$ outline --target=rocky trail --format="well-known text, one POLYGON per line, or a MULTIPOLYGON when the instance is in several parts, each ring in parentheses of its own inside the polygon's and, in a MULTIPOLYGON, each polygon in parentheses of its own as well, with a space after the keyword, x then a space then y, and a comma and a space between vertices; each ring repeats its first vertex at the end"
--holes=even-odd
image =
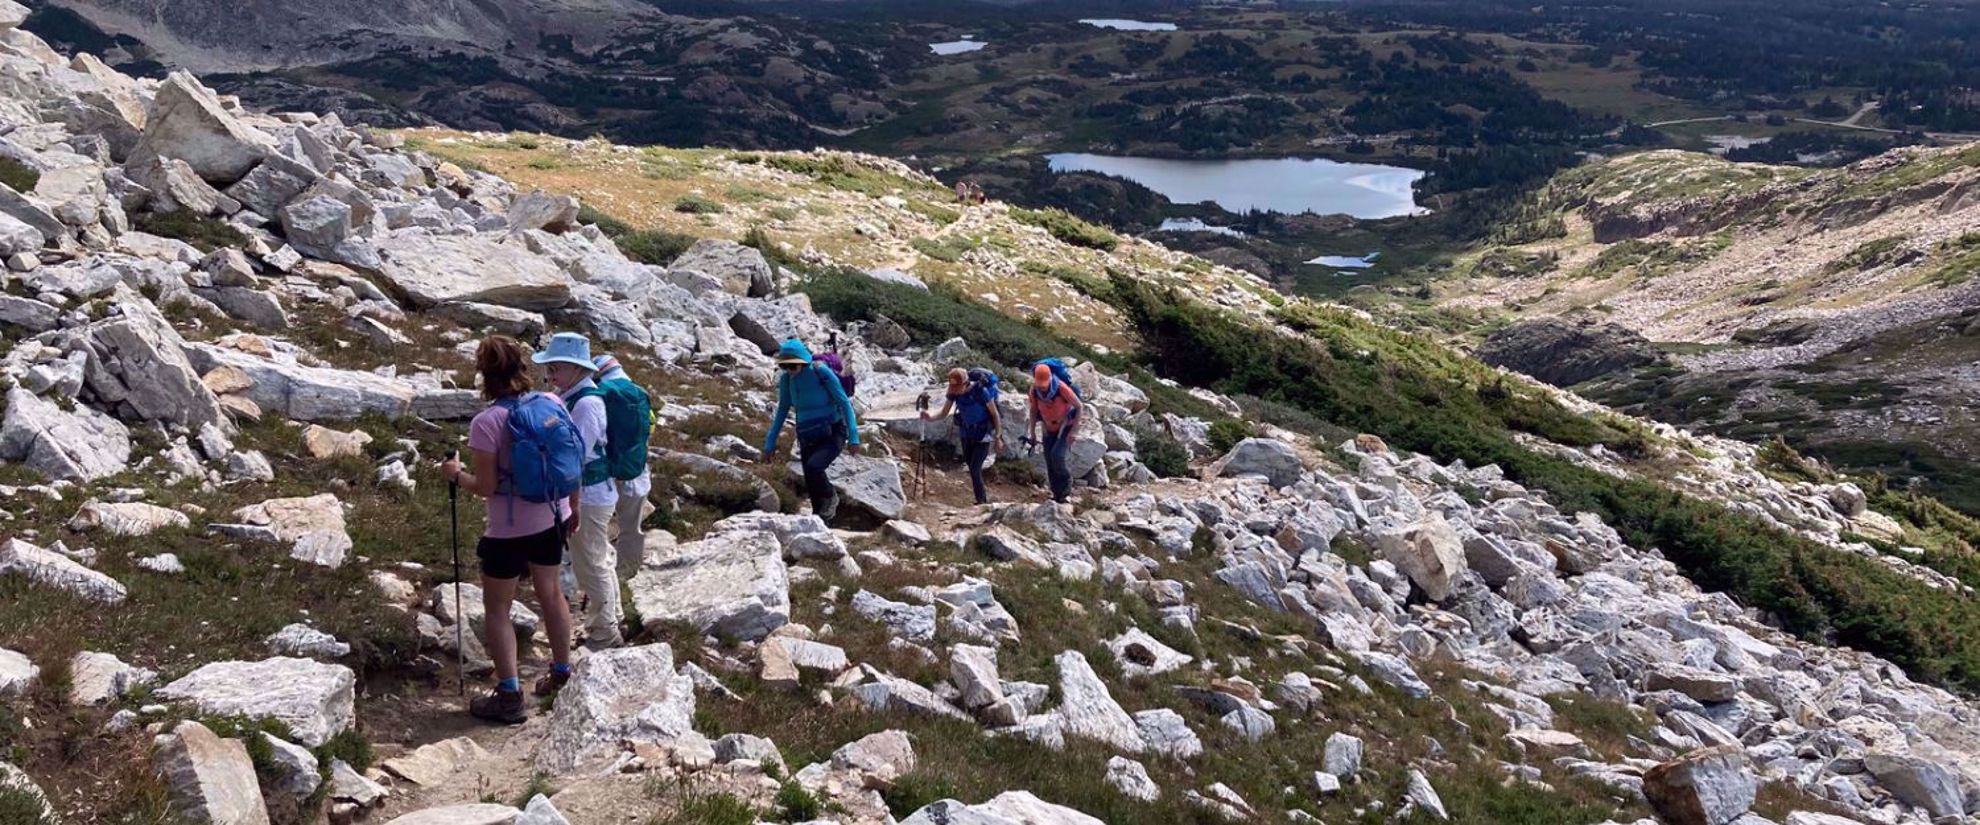
MULTIPOLYGON (((495 825, 734 823, 1077 825, 1102 822, 1484 822, 1883 825, 1960 821, 1980 803, 1980 707, 1869 654, 1794 638, 1588 513, 1563 512, 1495 467, 1436 461, 1364 436, 1324 441, 1257 421, 1232 438, 1164 396, 1242 419, 1233 398, 1075 364, 1092 416, 1071 450, 1076 504, 1039 503, 1037 457, 1021 453, 1022 398, 1008 391, 991 505, 969 505, 950 425, 906 412, 947 366, 982 358, 965 339, 917 342, 881 323, 845 324, 812 310, 804 272, 735 242, 703 238, 662 266, 632 258, 565 194, 520 187, 331 117, 250 112, 185 74, 140 81, 53 51, 17 28, 25 8, 0 0, 1 370, 8 382, 0 446, 0 822, 495 825), (490 672, 477 586, 452 583, 446 498, 432 466, 480 404, 466 367, 479 336, 585 329, 656 394, 658 485, 637 570, 623 570, 629 646, 579 654, 572 681, 517 728, 479 727, 463 713, 456 667, 477 690, 490 672), (836 336, 857 372, 873 450, 833 466, 849 517, 834 527, 798 511, 784 459, 757 453, 780 339, 836 336)), ((1784 483, 1757 472, 1752 448, 1664 428, 1664 480, 1837 550, 1865 554, 1950 593, 1963 585, 1857 540, 1905 532, 1850 483, 1784 483)), ((1105 252, 1014 226, 999 204, 952 220, 990 242, 951 261, 969 289, 1028 277, 1018 254, 1195 283, 1195 294, 1258 317, 1272 302, 1244 276, 1133 240, 1105 252)), ((831 165, 832 230, 860 225, 891 256, 934 221, 908 207, 940 188, 888 161, 806 153, 779 162, 831 165)), ((534 677, 545 633, 527 598, 508 617, 534 677)), ((798 187, 811 178, 729 158, 705 162, 758 185, 798 187)), ((1606 451, 1540 444, 1617 475, 1647 471, 1606 451)), ((477 534, 479 513, 463 506, 463 542, 477 534)))

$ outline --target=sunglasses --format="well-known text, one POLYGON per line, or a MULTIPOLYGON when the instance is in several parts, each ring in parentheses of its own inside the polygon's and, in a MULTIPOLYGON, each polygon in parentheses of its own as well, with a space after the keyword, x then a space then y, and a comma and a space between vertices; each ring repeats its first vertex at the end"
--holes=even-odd
POLYGON ((803 368, 803 364, 789 363, 780 364, 781 369, 787 372, 796 372, 803 368))

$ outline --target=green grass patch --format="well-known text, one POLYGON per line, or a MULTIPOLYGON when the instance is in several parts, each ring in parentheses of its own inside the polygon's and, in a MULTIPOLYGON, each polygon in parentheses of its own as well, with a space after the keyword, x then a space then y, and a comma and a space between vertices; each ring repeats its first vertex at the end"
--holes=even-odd
POLYGON ((820 155, 740 153, 733 158, 738 162, 759 164, 810 177, 832 188, 863 194, 875 198, 891 195, 919 194, 925 197, 953 197, 952 193, 941 185, 917 181, 865 165, 852 156, 835 154, 820 155))
POLYGON ((638 230, 624 222, 587 204, 580 207, 578 221, 597 225, 602 232, 613 240, 623 254, 636 261, 657 266, 666 266, 701 238, 693 235, 665 230, 638 230))
POLYGON ((981 240, 958 235, 948 235, 940 238, 918 237, 911 240, 910 244, 915 250, 928 257, 947 262, 959 262, 965 254, 981 247, 981 240))
POLYGON ((841 321, 872 321, 883 315, 902 326, 916 345, 936 345, 956 336, 965 339, 974 352, 987 357, 1003 368, 1022 373, 1041 357, 1070 356, 1093 361, 1111 372, 1125 373, 1129 381, 1149 396, 1151 411, 1201 418, 1212 422, 1230 417, 1186 391, 1157 380, 1145 368, 1119 356, 1102 356, 1081 344, 1031 324, 1024 323, 969 298, 952 286, 936 282, 925 289, 879 281, 855 270, 835 269, 814 273, 798 285, 810 298, 816 310, 841 321))
POLYGON ((0 823, 7 823, 11 825, 53 825, 50 821, 43 818, 44 807, 40 799, 26 791, 8 786, 0 786, 0 823))
POLYGON ((649 821, 649 825, 756 825, 758 812, 753 805, 727 792, 709 792, 691 789, 682 795, 675 811, 658 815, 649 821))
POLYGON ((1864 271, 1881 266, 1904 261, 1916 257, 1916 253, 1905 253, 1901 248, 1910 237, 1905 235, 1897 235, 1875 239, 1858 245, 1842 256, 1825 265, 1824 270, 1827 275, 1853 271, 1864 271))
POLYGON ((1673 242, 1627 239, 1604 248, 1595 259, 1577 273, 1579 277, 1606 278, 1625 273, 1644 278, 1653 278, 1708 261, 1731 245, 1730 233, 1718 233, 1707 238, 1673 242))
POLYGON ((204 252, 210 252, 218 248, 246 246, 247 239, 241 232, 225 222, 213 217, 200 215, 182 209, 163 213, 139 213, 132 221, 133 227, 142 232, 183 241, 204 252))
POLYGON ((38 185, 40 172, 13 158, 0 157, 0 182, 18 193, 32 192, 38 185))
POLYGON ((1115 249, 1119 242, 1118 236, 1105 228, 1088 222, 1058 208, 1035 210, 1015 207, 1011 209, 1012 217, 1022 222, 1043 228, 1060 241, 1078 246, 1108 251, 1115 249))
POLYGON ((726 211, 725 206, 719 202, 701 195, 687 194, 678 198, 673 207, 676 212, 688 214, 720 214, 726 211))
POLYGON ((1925 278, 1928 282, 1942 286, 1954 286, 1972 279, 1976 272, 1980 272, 1980 232, 1968 232, 1957 238, 1942 241, 1934 246, 1932 256, 1932 266, 1925 278))

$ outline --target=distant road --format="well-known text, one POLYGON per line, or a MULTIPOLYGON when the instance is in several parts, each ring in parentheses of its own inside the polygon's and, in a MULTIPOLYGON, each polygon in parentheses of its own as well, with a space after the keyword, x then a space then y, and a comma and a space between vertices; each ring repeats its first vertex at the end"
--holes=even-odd
POLYGON ((1655 128, 1694 123, 1734 120, 1734 116, 1728 115, 1671 120, 1646 124, 1646 128, 1655 128))
MULTIPOLYGON (((1806 118, 1790 118, 1790 122, 1893 135, 1908 134, 1903 130, 1862 125, 1861 120, 1879 106, 1878 101, 1867 101, 1845 119, 1838 121, 1830 121, 1806 118)), ((1686 124, 1735 120, 1735 116, 1723 115, 1669 120, 1646 124, 1646 128, 1659 128, 1686 124)), ((1950 142, 1980 141, 1980 135, 1942 132, 1924 132, 1926 138, 1950 142)))

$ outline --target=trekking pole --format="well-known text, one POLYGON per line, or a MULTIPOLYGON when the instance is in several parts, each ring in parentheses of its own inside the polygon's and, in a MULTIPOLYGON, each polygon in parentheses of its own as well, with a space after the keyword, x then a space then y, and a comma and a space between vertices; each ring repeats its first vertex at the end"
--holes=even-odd
MULTIPOLYGON (((464 633, 465 612, 462 605, 461 570, 459 551, 457 506, 458 492, 458 480, 449 480, 450 539, 454 574, 455 615, 457 644, 457 678, 461 695, 466 697, 464 633)), ((444 456, 446 460, 456 459, 457 450, 449 449, 444 456)))

